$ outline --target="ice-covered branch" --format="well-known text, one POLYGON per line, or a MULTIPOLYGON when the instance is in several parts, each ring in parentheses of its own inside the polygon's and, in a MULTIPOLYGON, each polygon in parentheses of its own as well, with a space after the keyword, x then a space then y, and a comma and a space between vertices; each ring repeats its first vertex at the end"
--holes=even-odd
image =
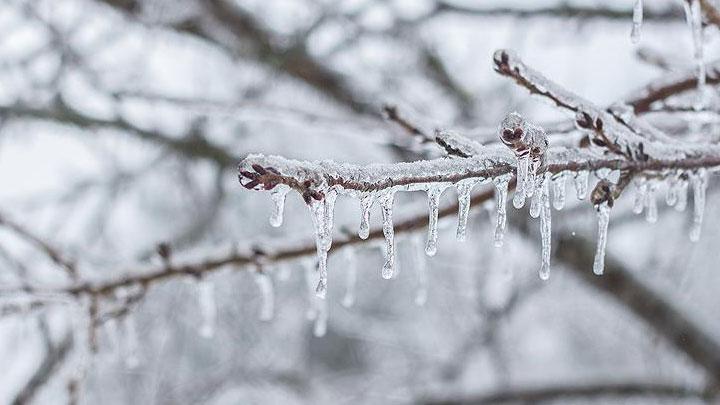
POLYGON ((641 382, 615 382, 584 384, 553 385, 542 387, 516 388, 484 394, 472 395, 452 395, 435 398, 425 398, 419 402, 429 405, 470 405, 512 403, 536 403, 561 400, 582 399, 586 400, 612 397, 616 398, 641 397, 673 399, 677 400, 694 398, 702 400, 712 397, 712 392, 683 385, 664 383, 639 381, 641 382))
MULTIPOLYGON (((313 162, 292 160, 277 156, 250 155, 241 162, 239 176, 241 184, 248 189, 271 191, 278 185, 285 185, 299 192, 307 202, 322 199, 325 191, 334 187, 338 192, 356 196, 365 192, 378 192, 392 189, 406 191, 424 190, 438 183, 453 184, 466 179, 486 179, 514 173, 515 165, 509 152, 498 148, 490 148, 486 155, 463 159, 440 158, 434 160, 392 164, 376 164, 364 166, 336 163, 331 161, 313 162)), ((669 169, 691 170, 701 168, 712 168, 720 165, 720 147, 709 147, 704 154, 680 159, 661 159, 631 160, 605 157, 585 150, 571 150, 564 148, 552 148, 547 151, 546 170, 551 173, 589 171, 604 169, 637 172, 658 172, 669 169)))
MULTIPOLYGON (((503 17, 512 17, 525 19, 541 17, 554 18, 599 19, 611 19, 628 20, 632 18, 632 10, 607 7, 583 7, 564 2, 554 7, 522 8, 490 7, 471 7, 459 5, 452 2, 442 0, 436 3, 436 12, 451 12, 470 15, 490 17, 494 16, 503 17)), ((646 19, 662 21, 674 21, 682 17, 681 11, 671 8, 667 8, 663 10, 648 10, 644 13, 646 19)))
MULTIPOLYGON (((659 79, 653 81, 640 89, 635 91, 625 99, 625 103, 633 108, 634 112, 637 114, 645 113, 651 110, 655 104, 666 100, 669 98, 697 88, 698 84, 698 79, 696 70, 689 70, 676 73, 671 73, 659 79)), ((706 72, 706 83, 715 85, 720 83, 720 62, 707 65, 706 72)))
POLYGON ((676 157, 696 154, 700 148, 692 145, 679 146, 675 144, 671 146, 664 145, 671 140, 660 131, 645 123, 634 115, 631 109, 618 105, 606 110, 598 107, 591 102, 569 91, 550 80, 541 73, 526 65, 514 52, 507 50, 497 50, 494 55, 495 70, 502 75, 512 78, 515 82, 532 93, 546 98, 559 107, 575 114, 575 123, 577 127, 588 132, 594 144, 606 148, 612 153, 628 159, 637 159, 647 154, 654 157, 676 157))

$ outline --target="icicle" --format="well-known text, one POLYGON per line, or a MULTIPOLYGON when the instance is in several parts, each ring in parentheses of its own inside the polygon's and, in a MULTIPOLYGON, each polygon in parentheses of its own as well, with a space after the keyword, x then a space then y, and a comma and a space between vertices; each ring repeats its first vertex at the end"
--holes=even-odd
POLYGON ((672 176, 669 181, 667 188, 666 195, 666 202, 668 206, 673 206, 677 203, 678 199, 678 186, 679 180, 676 176, 672 176))
POLYGON ((394 232, 392 220, 392 214, 394 199, 394 191, 391 190, 384 193, 380 198, 382 212, 383 228, 383 233, 385 237, 386 246, 385 253, 385 262, 382 271, 382 277, 385 279, 391 279, 394 275, 395 259, 394 232))
POLYGON ((690 233, 690 240, 696 242, 699 240, 702 226, 706 196, 707 182, 708 184, 707 171, 704 169, 699 169, 692 177, 692 181, 694 197, 694 203, 693 220, 690 233))
POLYGON ((136 369, 140 364, 139 349, 139 345, 136 327, 134 319, 130 315, 126 315, 122 323, 123 347, 123 357, 125 365, 128 369, 136 369))
POLYGON ((516 189, 513 198, 513 206, 518 209, 522 208, 524 206, 526 197, 526 191, 525 187, 527 182, 529 162, 529 156, 525 155, 517 158, 516 183, 516 189))
POLYGON ((413 248, 417 278, 417 288, 414 301, 416 305, 423 306, 427 300, 427 266, 426 259, 422 253, 422 243, 421 239, 417 237, 413 239, 413 248))
POLYGON ((493 178, 496 189, 495 195, 496 207, 496 225, 494 235, 494 245, 497 247, 502 247, 506 224, 506 206, 508 190, 508 177, 504 176, 493 178))
POLYGON ((360 200, 361 206, 361 220, 359 228, 358 234, 361 239, 367 239, 369 235, 369 230, 370 210, 373 205, 375 198, 374 194, 369 193, 362 196, 360 200))
POLYGON ((578 200, 582 200, 586 198, 588 191, 588 186, 589 172, 585 170, 580 170, 575 175, 574 181, 578 200))
POLYGON ((634 196, 633 209, 633 213, 637 214, 641 214, 646 204, 647 196, 647 182, 646 178, 642 177, 637 177, 634 181, 636 189, 634 196))
POLYGON ((440 197, 445 188, 445 187, 430 186, 432 187, 427 191, 429 212, 429 220, 427 240, 425 251, 428 256, 434 256, 437 252, 438 225, 439 205, 440 197))
POLYGON ((202 320, 202 324, 199 332, 201 337, 208 338, 214 337, 217 315, 217 308, 215 298, 215 286, 211 281, 203 279, 198 284, 198 301, 202 320))
POLYGON ((259 314, 259 319, 262 321, 271 321, 274 315, 274 286, 271 277, 263 271, 256 271, 254 275, 255 281, 259 288, 261 295, 261 304, 259 314))
POLYGON ((643 21, 643 4, 642 0, 635 0, 633 8, 633 22, 631 34, 631 39, 632 43, 636 44, 640 41, 641 28, 643 21))
POLYGON ((596 206, 598 222, 598 233, 597 248, 593 265, 593 272, 597 275, 602 275, 604 271, 604 264, 607 239, 607 235, 610 213, 610 207, 607 202, 604 202, 596 206))
POLYGON ((703 48, 702 13, 700 0, 687 0, 683 2, 687 23, 691 30, 694 50, 693 56, 697 71, 697 79, 698 99, 693 109, 702 110, 706 103, 705 99, 707 94, 706 83, 706 69, 704 61, 703 48))
POLYGON ((541 226, 541 242, 542 246, 541 251, 542 263, 539 271, 539 275, 542 280, 549 280, 550 270, 551 242, 551 214, 549 184, 551 181, 550 174, 546 172, 542 188, 540 192, 541 196, 540 202, 541 208, 541 226))
POLYGON ((529 208, 529 213, 532 218, 537 218, 540 216, 540 212, 542 207, 542 192, 536 192, 531 199, 530 210, 529 208))
POLYGON ((687 205, 688 197, 688 189, 689 185, 687 180, 679 177, 677 188, 677 194, 678 198, 677 202, 673 208, 677 211, 684 211, 687 205))
POLYGON ((646 221, 650 223, 656 223, 658 219, 658 211, 657 202, 655 196, 657 185, 651 181, 648 185, 647 190, 645 197, 646 215, 646 221))
POLYGON ((286 197, 291 187, 284 185, 277 185, 271 192, 271 197, 274 204, 273 212, 269 220, 271 227, 279 227, 283 224, 284 209, 286 197))
POLYGON ((458 196, 458 222, 456 235, 456 239, 462 242, 466 241, 467 222, 469 214, 471 194, 472 189, 477 182, 475 179, 469 179, 458 182, 456 185, 458 196))
POLYGON ((558 177, 553 180, 553 207, 557 210, 563 210, 565 202, 566 182, 566 177, 564 173, 561 173, 558 177))
POLYGON ((316 244, 318 263, 319 280, 316 289, 317 296, 321 298, 325 298, 327 290, 327 255, 332 243, 332 236, 334 205, 337 195, 336 191, 332 190, 327 190, 323 199, 319 201, 313 199, 309 205, 312 215, 315 228, 316 244))
POLYGON ((533 162, 534 161, 530 160, 528 166, 527 172, 527 176, 524 183, 524 193, 527 198, 531 198, 536 194, 537 184, 537 168, 534 168, 533 162))
POLYGON ((354 305, 355 299, 357 279, 357 267, 356 254, 354 248, 350 247, 345 248, 346 274, 346 290, 341 304, 346 308, 350 308, 354 305))
POLYGON ((316 311, 315 321, 314 322, 313 333, 315 337, 323 337, 326 333, 327 329, 328 309, 328 305, 326 300, 319 299, 315 299, 316 311))

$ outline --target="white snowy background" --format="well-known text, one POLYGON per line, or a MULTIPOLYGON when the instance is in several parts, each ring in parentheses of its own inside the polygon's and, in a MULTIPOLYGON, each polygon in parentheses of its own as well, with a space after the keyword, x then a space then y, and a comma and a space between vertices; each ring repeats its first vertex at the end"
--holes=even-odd
MULTIPOLYGON (((554 263, 549 281, 539 281, 540 246, 538 221, 508 205, 509 227, 503 248, 493 247, 493 206, 473 209, 466 243, 455 242, 455 215, 440 222, 439 253, 430 259, 421 254, 426 231, 398 235, 398 278, 382 280, 382 243, 365 244, 329 256, 328 332, 316 338, 306 312, 314 305, 305 281, 305 268, 314 265, 313 256, 268 267, 274 282, 274 317, 269 322, 257 319, 263 299, 252 273, 231 266, 209 274, 203 283, 213 283, 218 318, 211 338, 200 335, 203 318, 196 279, 179 277, 155 283, 125 321, 99 328, 98 352, 91 356, 76 346, 34 395, 30 403, 59 404, 68 402, 67 383, 86 366, 79 402, 90 404, 406 404, 432 397, 454 397, 520 388, 630 381, 664 383, 703 389, 708 379, 705 371, 620 303, 554 263), (355 306, 342 307, 347 268, 358 268, 355 306), (428 270, 428 297, 424 306, 415 305, 418 266, 428 270)), ((267 246, 313 240, 313 226, 307 209, 298 194, 289 193, 282 228, 268 226, 272 205, 269 194, 246 191, 238 184, 235 163, 222 168, 210 157, 166 148, 153 134, 173 140, 203 138, 237 159, 252 153, 276 154, 295 159, 329 159, 350 163, 395 162, 404 156, 391 143, 408 141, 394 124, 355 111, 285 72, 281 62, 255 56, 249 46, 218 30, 226 44, 213 43, 171 28, 189 16, 205 13, 202 0, 144 0, 131 14, 117 11, 133 0, 1 0, 0 17, 0 212, 46 239, 77 261, 82 279, 104 281, 160 263, 154 252, 158 242, 169 242, 177 259, 201 259, 228 252, 235 246, 267 246), (84 117, 112 124, 83 126, 52 114, 58 98, 84 117), (117 123, 126 122, 151 134, 145 138, 117 123)), ((664 74, 636 56, 640 48, 659 53, 682 69, 692 68, 693 40, 679 1, 646 1, 645 14, 675 12, 678 18, 646 19, 639 45, 630 41, 631 18, 493 15, 446 11, 413 23, 435 6, 434 0, 239 0, 225 2, 246 12, 282 46, 300 40, 309 56, 341 76, 350 90, 376 110, 389 101, 428 125, 467 131, 496 127, 507 112, 517 110, 535 123, 555 122, 568 117, 492 71, 492 54, 498 48, 513 48, 527 63, 564 86, 601 105, 608 105, 664 74), (429 73, 423 50, 430 50, 466 97, 462 102, 429 73)), ((717 187, 711 178, 701 240, 694 244, 686 237, 691 213, 666 208, 663 189, 659 191, 660 217, 653 225, 630 213, 633 189, 629 187, 612 213, 607 253, 720 342, 717 187)), ((46 324, 53 342, 84 328, 73 300, 40 311, 0 317, 0 403, 13 403, 48 354, 40 324, 46 324)), ((6 228, 0 227, 0 302, 12 297, 22 279, 44 287, 64 282, 56 265, 6 228), (21 278, 15 262, 28 271, 21 278)), ((634 1, 454 1, 469 8, 530 10, 566 6, 608 9, 630 15, 634 1)), ((588 200, 577 201, 569 182, 566 209, 553 212, 554 229, 595 239, 596 217, 588 200)), ((702 403, 701 399, 618 396, 555 400, 559 403, 702 403)), ((356 231, 360 214, 358 201, 340 197, 337 202, 335 229, 356 231)), ((398 220, 424 213, 427 201, 422 193, 402 194, 396 198, 395 215, 398 220)), ((713 60, 719 52, 717 27, 705 29, 705 60, 713 60)), ((441 197, 444 204, 456 200, 452 188, 441 197)), ((372 213, 373 228, 381 223, 378 207, 372 213)))

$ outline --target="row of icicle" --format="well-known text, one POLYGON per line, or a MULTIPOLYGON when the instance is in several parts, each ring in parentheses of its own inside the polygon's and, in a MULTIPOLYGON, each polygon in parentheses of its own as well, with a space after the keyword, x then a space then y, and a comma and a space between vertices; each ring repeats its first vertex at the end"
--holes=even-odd
MULTIPOLYGON (((530 216, 541 220, 541 265, 538 276, 545 281, 549 278, 551 247, 551 206, 560 211, 565 206, 566 173, 553 176, 548 172, 535 179, 536 173, 529 172, 527 160, 518 159, 518 187, 513 197, 513 206, 520 209, 524 206, 526 198, 530 198, 530 216), (550 195, 551 188, 553 197, 551 202, 550 195)), ((327 258, 332 242, 333 214, 337 191, 331 188, 325 192, 325 198, 320 201, 312 201, 310 205, 316 238, 318 280, 315 285, 311 271, 306 274, 306 279, 314 292, 308 318, 315 321, 314 332, 317 337, 325 334, 327 319, 327 258)), ((360 197, 361 217, 358 234, 361 239, 369 238, 371 208, 376 203, 380 205, 382 217, 382 228, 385 239, 384 263, 381 272, 382 278, 389 279, 395 276, 395 246, 392 219, 395 189, 375 193, 366 193, 360 197)), ((704 168, 684 174, 689 180, 683 179, 681 171, 670 176, 665 202, 681 212, 687 207, 689 182, 694 195, 694 209, 690 237, 693 242, 699 240, 702 225, 708 174, 704 168)), ((706 102, 706 70, 703 57, 702 18, 699 0, 691 0, 684 3, 687 22, 691 30, 693 43, 693 56, 697 74, 699 98, 693 108, 702 109, 706 102)), ((658 210, 655 195, 659 181, 640 177, 634 181, 636 190, 632 211, 639 214, 645 211, 645 219, 652 224, 658 220, 658 210)), ((426 256, 434 256, 437 251, 439 202, 441 194, 452 184, 442 183, 428 187, 429 227, 424 249, 426 256)), ((496 220, 494 232, 494 246, 502 247, 507 220, 506 205, 510 175, 492 178, 496 192, 496 220)), ((483 183, 485 179, 466 179, 455 184, 459 207, 456 237, 458 241, 465 241, 472 189, 477 185, 483 183)), ((598 227, 597 246, 593 267, 594 274, 603 275, 610 207, 606 202, 596 206, 598 227)), ((210 281, 200 281, 199 298, 203 320, 200 335, 212 338, 216 319, 216 310, 210 281)), ((274 310, 272 278, 264 272, 256 271, 256 280, 263 298, 259 318, 266 321, 272 319, 274 310)), ((347 308, 354 304, 357 275, 354 249, 346 248, 346 290, 341 304, 347 308)), ((274 227, 282 226, 284 203, 290 188, 281 184, 271 191, 274 209, 269 223, 274 227)), ((427 300, 427 278, 425 261, 419 256, 414 264, 417 269, 418 285, 415 301, 419 306, 427 300)), ((631 36, 632 43, 639 43, 643 19, 643 0, 634 0, 631 36)), ((589 171, 580 171, 573 175, 577 199, 582 200, 588 197, 589 171)), ((416 250, 421 251, 419 239, 413 238, 416 250)))

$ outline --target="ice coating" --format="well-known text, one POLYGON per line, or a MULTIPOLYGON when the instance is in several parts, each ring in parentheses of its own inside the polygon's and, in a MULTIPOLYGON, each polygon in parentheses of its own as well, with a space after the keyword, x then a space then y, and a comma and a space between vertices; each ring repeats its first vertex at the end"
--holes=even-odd
POLYGON ((272 214, 269 220, 271 226, 275 227, 279 227, 283 224, 284 209, 286 197, 291 187, 284 185, 279 185, 271 190, 271 197, 274 204, 272 214))
POLYGON ((496 217, 496 224, 494 234, 494 245, 497 247, 502 247, 507 219, 506 210, 509 178, 506 176, 502 176, 494 179, 493 180, 496 189, 495 193, 496 217))
POLYGON ((215 295, 215 284, 208 280, 201 280, 198 284, 198 301, 202 320, 199 332, 202 337, 207 338, 212 338, 215 332, 215 328, 217 321, 217 309, 215 295))
POLYGON ((694 242, 699 241, 702 227, 706 197, 706 191, 708 183, 707 171, 704 169, 699 169, 693 174, 691 178, 693 189, 694 201, 693 218, 690 233, 690 240, 694 242))
POLYGON ((540 226, 541 232, 541 266, 539 271, 539 275, 542 280, 549 280, 550 270, 551 242, 551 216, 550 195, 549 188, 550 190, 551 175, 546 173, 540 193, 541 196, 540 201, 541 210, 540 217, 541 222, 540 226))
POLYGON ((395 272, 395 255, 394 232, 392 218, 394 199, 394 191, 390 190, 390 191, 385 192, 378 198, 381 206, 383 226, 382 226, 385 239, 385 262, 382 269, 382 277, 385 279, 389 279, 393 277, 395 272))
POLYGON ((593 272, 597 275, 601 275, 604 273, 605 261, 605 256, 607 241, 607 236, 610 214, 610 207, 607 202, 604 202, 596 206, 596 210, 598 223, 598 229, 597 246, 593 264, 593 272))

